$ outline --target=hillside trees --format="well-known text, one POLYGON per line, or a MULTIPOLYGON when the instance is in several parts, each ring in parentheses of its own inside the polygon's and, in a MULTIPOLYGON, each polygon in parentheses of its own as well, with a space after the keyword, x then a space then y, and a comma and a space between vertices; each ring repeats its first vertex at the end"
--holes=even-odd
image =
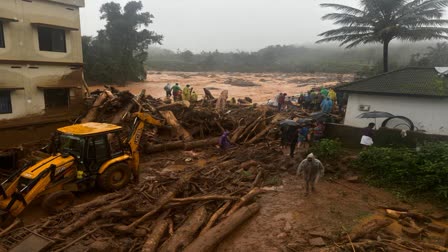
POLYGON ((156 43, 160 44, 164 37, 146 29, 153 21, 154 16, 147 12, 142 12, 143 6, 141 1, 130 1, 122 8, 120 4, 112 2, 107 3, 102 6, 100 10, 102 19, 107 21, 105 28, 99 31, 96 37, 82 37, 85 68, 85 75, 88 80, 122 84, 128 81, 140 81, 146 79, 146 72, 144 64, 148 56, 147 49, 149 45, 156 43))

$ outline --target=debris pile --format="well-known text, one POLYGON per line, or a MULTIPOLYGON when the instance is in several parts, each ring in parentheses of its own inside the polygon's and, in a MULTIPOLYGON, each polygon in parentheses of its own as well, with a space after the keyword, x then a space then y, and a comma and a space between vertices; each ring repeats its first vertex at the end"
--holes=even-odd
MULTIPOLYGON (((106 86, 106 89, 92 92, 93 98, 87 112, 80 122, 88 122, 92 121, 116 124, 128 127, 133 112, 142 111, 149 113, 155 118, 163 120, 172 128, 166 129, 156 129, 148 127, 142 140, 142 145, 147 152, 152 152, 149 147, 159 144, 173 144, 169 141, 190 141, 218 136, 227 130, 231 132, 232 143, 254 143, 262 139, 273 129, 281 118, 274 119, 275 109, 265 106, 250 105, 252 98, 246 97, 242 105, 231 104, 227 99, 227 90, 223 91, 220 97, 216 99, 205 91, 207 99, 192 103, 186 101, 166 104, 162 99, 156 99, 146 94, 143 89, 140 94, 134 96, 127 91, 119 91, 112 87, 106 86)), ((288 115, 282 115, 283 119, 288 115)))
POLYGON ((431 218, 422 214, 399 208, 384 208, 384 215, 367 222, 356 227, 332 247, 328 247, 319 251, 326 251, 330 252, 335 251, 392 251, 447 251, 447 247, 436 244, 441 240, 444 241, 445 227, 437 223, 442 216, 433 216, 431 218))
POLYGON ((46 251, 102 251, 119 249, 126 251, 212 251, 215 246, 246 220, 258 212, 260 206, 255 201, 257 195, 264 192, 262 188, 265 184, 264 179, 270 176, 269 174, 278 172, 278 167, 265 166, 267 159, 279 163, 283 158, 280 152, 272 151, 268 144, 261 143, 249 150, 242 147, 229 152, 202 166, 194 164, 181 171, 171 171, 152 169, 145 176, 145 181, 121 191, 101 196, 89 202, 78 205, 55 215, 45 218, 30 226, 17 228, 1 239, 1 243, 5 250, 17 245, 14 241, 19 240, 16 235, 28 232, 45 238, 48 242, 46 251))

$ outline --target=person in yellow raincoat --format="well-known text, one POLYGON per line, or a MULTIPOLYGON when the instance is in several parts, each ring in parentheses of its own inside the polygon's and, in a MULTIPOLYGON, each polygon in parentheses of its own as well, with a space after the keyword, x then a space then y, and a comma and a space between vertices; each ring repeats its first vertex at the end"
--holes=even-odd
POLYGON ((190 101, 191 95, 191 91, 190 86, 188 83, 184 89, 183 88, 182 95, 182 100, 186 101, 190 101))
POLYGON ((330 89, 328 96, 333 102, 334 104, 336 101, 337 97, 336 92, 332 89, 330 89))
POLYGON ((198 96, 195 91, 192 91, 190 101, 193 102, 197 102, 198 100, 198 96))

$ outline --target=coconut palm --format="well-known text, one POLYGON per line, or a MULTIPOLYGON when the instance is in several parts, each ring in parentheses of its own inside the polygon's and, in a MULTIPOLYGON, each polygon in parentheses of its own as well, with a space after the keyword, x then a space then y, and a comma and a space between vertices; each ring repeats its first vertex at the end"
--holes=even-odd
POLYGON ((444 12, 444 8, 448 6, 448 0, 359 0, 362 8, 358 8, 337 4, 326 3, 320 5, 323 7, 329 7, 334 9, 338 12, 328 14, 322 17, 325 20, 333 20, 334 24, 342 26, 342 27, 324 32, 318 35, 325 37, 316 43, 336 41, 341 41, 340 45, 350 48, 363 44, 372 43, 382 43, 383 47, 383 58, 384 72, 388 72, 388 54, 390 42, 394 39, 413 41, 436 39, 448 39, 448 29, 443 26, 448 24, 448 20, 442 19, 444 12))

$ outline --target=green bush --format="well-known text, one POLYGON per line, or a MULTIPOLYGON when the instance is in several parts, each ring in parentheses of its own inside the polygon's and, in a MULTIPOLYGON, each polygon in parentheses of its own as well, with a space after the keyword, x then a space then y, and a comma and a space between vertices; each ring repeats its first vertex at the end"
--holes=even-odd
POLYGON ((320 159, 325 160, 333 159, 338 157, 341 153, 342 149, 342 144, 339 140, 323 139, 322 140, 316 143, 311 147, 310 151, 320 159))
POLYGON ((369 178, 373 182, 378 185, 403 190, 409 193, 420 195, 426 194, 430 194, 440 198, 448 198, 448 143, 430 143, 420 147, 420 151, 404 148, 370 148, 364 151, 360 154, 356 164, 369 178))

